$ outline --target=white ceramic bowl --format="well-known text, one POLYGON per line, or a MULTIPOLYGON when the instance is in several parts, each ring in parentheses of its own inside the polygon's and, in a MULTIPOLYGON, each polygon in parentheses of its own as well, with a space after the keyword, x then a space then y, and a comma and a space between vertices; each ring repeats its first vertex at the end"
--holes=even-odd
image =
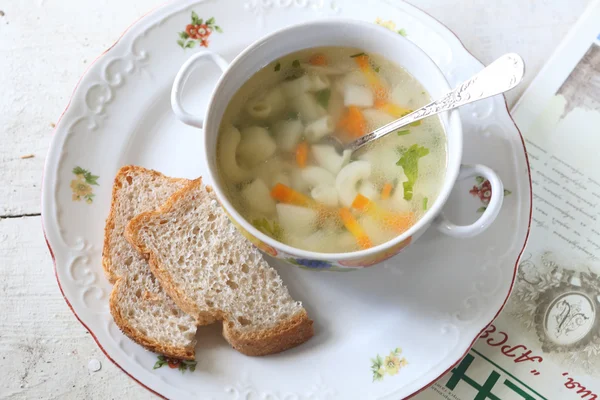
POLYGON ((408 230, 392 240, 369 249, 347 253, 318 253, 295 248, 277 241, 256 229, 232 206, 223 189, 216 158, 217 137, 222 116, 228 104, 238 89, 256 72, 273 61, 292 52, 308 48, 327 46, 339 46, 359 48, 370 54, 379 54, 403 67, 419 81, 434 99, 440 98, 451 89, 442 73, 435 64, 419 47, 397 34, 377 25, 355 20, 336 18, 295 25, 275 32, 252 44, 229 64, 217 54, 207 50, 195 54, 182 66, 174 82, 171 99, 174 112, 180 120, 187 124, 204 129, 203 151, 218 199, 231 220, 246 237, 260 249, 272 256, 283 259, 295 265, 323 270, 334 266, 342 268, 359 268, 373 265, 395 255, 414 241, 433 223, 441 233, 460 238, 471 237, 484 231, 498 215, 503 201, 503 184, 491 169, 482 165, 461 166, 463 136, 459 113, 456 109, 439 115, 447 137, 447 157, 445 177, 438 197, 419 221, 408 230), (448 221, 441 212, 457 180, 480 175, 491 181, 492 197, 486 210, 473 224, 460 226, 448 221), (196 116, 186 111, 181 103, 181 96, 185 83, 195 67, 208 60, 213 62, 224 72, 211 95, 205 116, 196 116))

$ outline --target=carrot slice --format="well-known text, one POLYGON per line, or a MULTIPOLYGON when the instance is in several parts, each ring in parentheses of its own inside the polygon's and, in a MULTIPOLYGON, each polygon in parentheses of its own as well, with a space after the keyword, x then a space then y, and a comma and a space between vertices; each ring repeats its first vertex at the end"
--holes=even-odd
POLYGON ((364 54, 357 56, 353 58, 361 71, 365 76, 369 84, 374 92, 376 99, 385 99, 387 96, 387 91, 385 87, 377 74, 372 67, 369 61, 369 55, 364 54))
POLYGON ((295 155, 296 157, 296 161, 299 167, 302 168, 306 167, 308 157, 309 147, 307 142, 303 141, 298 144, 295 155))
POLYGON ((364 212, 385 226, 398 232, 403 232, 410 228, 414 223, 414 217, 413 213, 400 214, 387 211, 383 209, 366 197, 358 193, 351 206, 353 208, 364 212))
POLYGON ((354 59, 357 64, 361 70, 365 70, 369 68, 370 68, 368 55, 364 54, 360 54, 362 55, 357 55, 354 59))
POLYGON ((390 213, 384 213, 382 221, 385 227, 389 227, 394 230, 398 232, 404 232, 410 228, 414 223, 414 215, 411 213, 404 214, 390 213))
POLYGON ((374 103, 374 107, 378 109, 380 109, 384 107, 384 106, 388 104, 387 100, 383 99, 375 99, 374 103))
POLYGON ((381 198, 384 199, 384 200, 389 198, 391 194, 393 187, 394 186, 390 183, 386 183, 383 187, 381 193, 381 198))
POLYGON ((411 112, 411 110, 397 105, 386 101, 375 102, 375 107, 397 118, 399 118, 411 112))
POLYGON ((337 208, 328 207, 297 191, 281 183, 277 183, 272 189, 270 194, 272 198, 281 203, 290 204, 305 207, 309 207, 314 209, 318 212, 319 220, 323 221, 330 218, 336 218, 338 214, 337 208))
POLYGON ((272 198, 282 203, 291 204, 301 206, 310 206, 314 205, 314 201, 308 197, 303 194, 298 192, 287 186, 280 183, 277 183, 272 189, 270 194, 272 198))
POLYGON ((354 217, 349 209, 344 207, 339 210, 340 216, 346 228, 356 239, 358 244, 361 249, 366 249, 372 247, 373 245, 370 239, 358 222, 354 217))
POLYGON ((362 137, 366 132, 366 121, 364 116, 362 112, 359 107, 355 106, 350 106, 342 117, 339 121, 337 125, 340 129, 344 130, 354 138, 362 137))
MULTIPOLYGON (((374 102, 375 108, 376 108, 381 110, 397 118, 402 117, 412 112, 413 110, 399 106, 393 103, 388 102, 384 100, 379 99, 374 102)), ((417 121, 410 124, 412 126, 416 126, 420 125, 421 121, 417 121)))
POLYGON ((327 59, 325 55, 321 53, 316 53, 309 58, 309 64, 317 66, 324 66, 328 65, 327 59))
POLYGON ((369 211, 369 207, 373 205, 374 205, 374 203, 370 201, 367 197, 361 194, 357 194, 352 204, 351 205, 352 208, 362 211, 366 212, 369 211))

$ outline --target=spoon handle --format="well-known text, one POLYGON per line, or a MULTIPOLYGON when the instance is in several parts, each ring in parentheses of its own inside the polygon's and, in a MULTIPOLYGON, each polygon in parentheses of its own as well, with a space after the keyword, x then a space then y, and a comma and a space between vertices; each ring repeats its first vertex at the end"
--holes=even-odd
POLYGON ((514 53, 509 53, 502 56, 468 80, 459 85, 441 98, 426 105, 416 110, 411 113, 377 129, 348 144, 346 148, 353 151, 372 141, 397 130, 402 127, 432 115, 437 114, 479 100, 502 93, 515 87, 523 78, 525 66, 521 57, 514 53))

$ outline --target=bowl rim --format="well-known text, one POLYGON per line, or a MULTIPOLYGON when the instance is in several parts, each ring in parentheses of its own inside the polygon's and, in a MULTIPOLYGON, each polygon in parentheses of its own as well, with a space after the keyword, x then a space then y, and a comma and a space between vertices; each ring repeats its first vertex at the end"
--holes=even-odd
MULTIPOLYGON (((207 155, 204 159, 213 184, 212 186, 221 205, 229 217, 245 231, 263 243, 290 256, 301 259, 324 260, 335 262, 365 259, 379 254, 393 248, 411 238, 422 230, 426 229, 441 212, 450 195, 458 176, 462 159, 463 143, 462 121, 458 110, 454 109, 441 114, 447 116, 447 128, 441 120, 444 133, 447 137, 447 130, 452 129, 456 148, 453 166, 447 152, 446 157, 446 173, 439 193, 434 203, 421 218, 406 231, 392 239, 367 249, 340 253, 317 252, 298 248, 276 240, 257 229, 242 216, 231 203, 221 188, 219 174, 211 165, 207 155)), ((215 103, 214 98, 229 77, 229 73, 255 51, 277 36, 294 30, 322 28, 333 25, 345 25, 354 27, 365 31, 369 30, 378 35, 387 35, 398 41, 404 41, 406 45, 418 53, 424 62, 429 62, 439 76, 443 89, 449 92, 451 87, 443 73, 434 61, 418 46, 404 37, 381 26, 360 20, 342 17, 329 17, 292 25, 276 30, 269 34, 260 38, 247 47, 232 60, 228 68, 220 77, 212 93, 206 112, 203 140, 204 149, 207 153, 209 137, 206 133, 210 116, 214 111, 215 103)), ((264 66, 275 60, 265 60, 264 66)), ((305 48, 315 47, 308 44, 305 48)))

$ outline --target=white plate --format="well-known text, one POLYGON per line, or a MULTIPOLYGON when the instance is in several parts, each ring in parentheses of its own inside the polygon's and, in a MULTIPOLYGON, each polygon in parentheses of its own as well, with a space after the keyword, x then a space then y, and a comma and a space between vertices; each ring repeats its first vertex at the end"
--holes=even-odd
MULTIPOLYGON (((370 2, 317 0, 218 0, 212 1, 175 1, 152 12, 133 25, 118 42, 92 65, 80 82, 58 126, 47 160, 43 190, 43 221, 47 239, 55 260, 56 275, 67 302, 111 360, 145 387, 169 398, 236 399, 400 399, 419 391, 453 366, 501 309, 512 286, 517 262, 527 237, 531 211, 530 179, 523 141, 507 111, 504 98, 500 96, 461 109, 465 134, 464 163, 483 163, 497 170, 510 194, 497 221, 486 233, 472 240, 454 240, 431 231, 403 254, 377 267, 350 273, 314 272, 283 265, 276 265, 294 297, 303 301, 315 324, 316 336, 302 346, 278 355, 260 358, 245 357, 231 349, 214 328, 200 328, 196 371, 183 373, 166 367, 152 370, 157 358, 122 335, 107 309, 111 287, 102 274, 101 255, 104 222, 109 209, 112 180, 120 166, 131 163, 153 168, 169 175, 191 178, 204 175, 199 132, 177 121, 170 110, 169 93, 176 70, 199 46, 181 49, 178 35, 191 21, 192 11, 205 20, 212 17, 223 33, 214 28, 207 46, 230 60, 255 39, 283 26, 324 16, 347 16, 374 22, 379 17, 392 22, 434 59, 453 86, 483 67, 448 30, 426 14, 404 3, 379 0, 370 2), (373 368, 379 359, 391 367, 373 368)), ((457 186, 446 211, 460 223, 474 220, 482 204, 478 196, 464 197, 478 182, 463 182, 457 186)), ((201 112, 219 73, 209 66, 196 75, 186 101, 190 108, 201 112)))

